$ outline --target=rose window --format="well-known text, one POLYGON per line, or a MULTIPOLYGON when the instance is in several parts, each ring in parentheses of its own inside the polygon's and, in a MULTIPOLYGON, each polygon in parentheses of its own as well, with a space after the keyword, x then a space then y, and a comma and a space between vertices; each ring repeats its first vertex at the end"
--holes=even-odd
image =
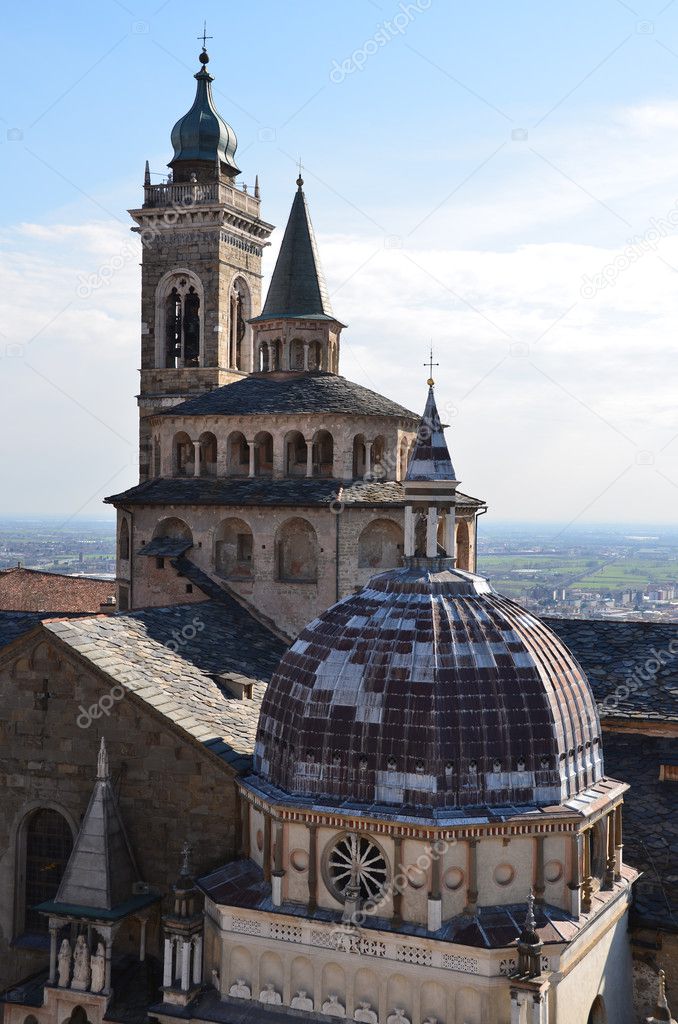
POLYGON ((377 844, 367 837, 354 834, 346 834, 338 840, 330 850, 326 861, 328 880, 335 896, 343 901, 347 887, 352 881, 359 886, 361 899, 365 900, 379 897, 385 886, 388 875, 387 863, 382 850, 377 844))

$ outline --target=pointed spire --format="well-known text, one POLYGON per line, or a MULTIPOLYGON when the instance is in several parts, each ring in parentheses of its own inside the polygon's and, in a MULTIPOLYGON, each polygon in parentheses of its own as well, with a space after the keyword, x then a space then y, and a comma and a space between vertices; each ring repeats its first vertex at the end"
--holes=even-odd
POLYGON ((303 179, 299 176, 295 195, 279 253, 262 313, 255 321, 282 318, 301 318, 335 320, 321 265, 314 233, 303 189, 303 179))
POLYGON ((144 184, 146 186, 150 186, 151 184, 150 168, 148 159, 145 163, 144 184))
POLYGON ((55 903, 78 908, 111 910, 132 898, 134 883, 140 879, 111 784, 107 748, 102 736, 97 759, 97 776, 93 791, 55 898, 55 903))
POLYGON ((258 173, 255 178, 254 195, 256 199, 260 199, 260 189, 258 173))
POLYGON ((97 780, 110 781, 109 764, 108 756, 104 736, 101 737, 97 763, 97 780))
POLYGON ((435 401, 433 383, 429 383, 429 389, 425 409, 418 429, 416 441, 409 460, 406 476, 406 481, 456 481, 456 476, 435 401))
POLYGON ((664 970, 660 970, 658 974, 658 991, 657 1002, 652 1016, 645 1019, 648 1024, 677 1024, 672 1016, 671 1011, 668 1005, 666 994, 666 982, 664 970))

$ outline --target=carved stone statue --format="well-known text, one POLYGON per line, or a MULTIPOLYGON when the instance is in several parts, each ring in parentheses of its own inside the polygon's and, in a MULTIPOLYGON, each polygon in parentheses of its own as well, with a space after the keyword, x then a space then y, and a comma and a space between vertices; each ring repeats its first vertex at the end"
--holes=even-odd
POLYGON ((378 1024, 378 1016, 376 1012, 372 1010, 370 1002, 360 1002, 359 1008, 354 1011, 354 1020, 361 1022, 364 1024, 378 1024))
POLYGON ((402 1008, 395 1008, 394 1012, 387 1017, 387 1024, 412 1024, 402 1008))
POLYGON ((333 993, 329 995, 329 999, 322 1004, 322 1014, 338 1017, 345 1017, 345 1008, 338 1000, 338 996, 333 993))
POLYGON ((309 998, 305 990, 301 989, 293 999, 292 999, 290 1004, 291 1008, 305 1011, 312 1012, 314 1008, 313 1000, 309 998))
POLYGON ((92 954, 90 963, 91 969, 91 979, 90 990, 94 993, 99 993, 103 991, 105 980, 105 951, 103 943, 99 942, 96 947, 96 951, 92 954))
POLYGON ((264 989, 260 992, 259 999, 262 1003, 277 1005, 281 1004, 282 1000, 281 995, 276 991, 273 983, 269 981, 266 985, 264 989))
POLYGON ((73 979, 71 983, 71 988, 81 991, 87 991, 90 983, 90 955, 84 934, 80 934, 76 941, 73 956, 74 964, 73 975, 73 979))
POLYGON ((64 938, 61 944, 58 955, 58 983, 60 987, 68 987, 70 979, 71 959, 71 948, 70 943, 67 938, 64 938))
POLYGON ((251 989, 244 978, 238 978, 234 984, 229 988, 229 995, 234 997, 244 999, 251 999, 251 989))

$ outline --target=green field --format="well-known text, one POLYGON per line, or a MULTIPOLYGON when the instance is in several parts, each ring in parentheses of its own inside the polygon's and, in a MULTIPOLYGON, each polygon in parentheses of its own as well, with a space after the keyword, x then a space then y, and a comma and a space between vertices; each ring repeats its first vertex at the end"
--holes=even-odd
POLYGON ((552 555, 538 555, 493 554, 479 556, 478 567, 480 572, 490 578, 496 585, 505 584, 505 590, 518 594, 538 586, 553 587, 566 587, 573 590, 608 592, 631 588, 641 590, 649 584, 659 584, 673 582, 678 578, 678 558, 660 559, 645 556, 622 558, 607 562, 602 558, 573 557, 552 555))

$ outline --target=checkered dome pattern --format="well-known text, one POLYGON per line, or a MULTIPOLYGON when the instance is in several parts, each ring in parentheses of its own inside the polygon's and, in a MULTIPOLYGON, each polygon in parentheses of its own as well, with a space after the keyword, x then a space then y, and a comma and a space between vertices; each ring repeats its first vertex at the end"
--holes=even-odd
POLYGON ((370 805, 381 804, 431 808, 494 805, 555 805, 575 795, 603 776, 601 732, 595 703, 586 676, 565 646, 548 627, 514 603, 495 594, 484 579, 454 570, 434 572, 424 568, 404 568, 380 574, 358 593, 340 601, 307 626, 283 658, 262 703, 255 753, 255 769, 273 785, 291 794, 370 805))

